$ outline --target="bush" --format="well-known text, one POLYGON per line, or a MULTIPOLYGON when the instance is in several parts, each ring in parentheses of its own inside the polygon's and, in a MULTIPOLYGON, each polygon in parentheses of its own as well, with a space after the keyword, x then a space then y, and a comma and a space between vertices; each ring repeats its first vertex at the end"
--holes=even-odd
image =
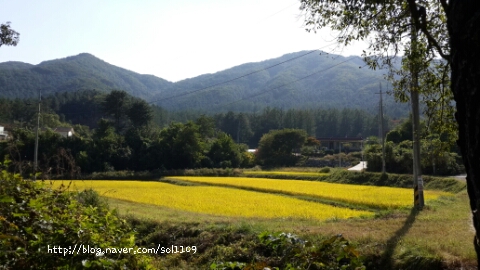
POLYGON ((85 206, 98 207, 108 207, 107 201, 106 200, 101 198, 96 191, 91 188, 87 189, 80 192, 76 195, 76 198, 78 202, 85 206))
MULTIPOLYGON (((409 188, 413 188, 413 175, 409 174, 376 173, 372 172, 358 172, 343 170, 334 170, 328 177, 323 180, 328 182, 353 184, 368 185, 385 186, 409 188)), ((448 178, 429 176, 422 176, 426 189, 433 189, 456 193, 466 188, 466 183, 452 178, 448 178)))
POLYGON ((251 263, 237 262, 216 262, 211 265, 209 269, 330 269, 357 270, 366 269, 363 263, 363 259, 353 245, 348 242, 342 235, 337 235, 329 238, 321 242, 313 244, 309 242, 299 238, 295 235, 288 233, 271 233, 265 232, 259 235, 259 244, 255 247, 258 253, 257 257, 261 259, 251 263))
POLYGON ((321 171, 318 172, 323 173, 330 173, 330 167, 325 167, 319 170, 321 171))
POLYGON ((55 269, 59 268, 70 269, 90 268, 95 269, 118 269, 122 268, 137 269, 150 269, 149 259, 145 255, 129 253, 109 253, 99 254, 97 249, 114 248, 136 248, 134 241, 134 234, 126 223, 98 201, 93 192, 89 191, 76 195, 60 190, 50 188, 44 183, 24 180, 20 177, 4 171, 0 171, 0 264, 7 269, 55 269), (75 197, 83 199, 83 205, 76 200, 75 197))

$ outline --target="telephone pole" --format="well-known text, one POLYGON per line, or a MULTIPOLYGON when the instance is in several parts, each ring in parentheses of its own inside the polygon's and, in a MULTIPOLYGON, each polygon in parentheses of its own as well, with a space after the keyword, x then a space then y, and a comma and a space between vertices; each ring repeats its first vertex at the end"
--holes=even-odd
POLYGON ((39 89, 38 113, 37 114, 37 123, 36 134, 35 143, 34 160, 33 179, 35 182, 36 180, 36 174, 38 166, 38 157, 39 131, 40 118, 41 108, 41 92, 39 89))
POLYGON ((380 94, 379 109, 379 119, 380 117, 379 126, 379 130, 382 148, 382 173, 383 175, 386 171, 385 152, 385 142, 384 119, 383 114, 384 116, 383 109, 383 98, 382 93, 383 95, 381 83, 379 83, 380 91, 380 92, 376 94, 380 94))
POLYGON ((413 161, 414 183, 414 206, 420 209, 424 207, 423 179, 422 178, 420 159, 420 137, 419 114, 419 100, 418 69, 416 61, 418 56, 415 54, 418 54, 416 46, 417 40, 417 30, 414 24, 412 24, 411 35, 411 42, 412 46, 411 53, 415 55, 411 56, 410 66, 411 76, 412 77, 410 93, 411 98, 412 114, 413 144, 413 161))

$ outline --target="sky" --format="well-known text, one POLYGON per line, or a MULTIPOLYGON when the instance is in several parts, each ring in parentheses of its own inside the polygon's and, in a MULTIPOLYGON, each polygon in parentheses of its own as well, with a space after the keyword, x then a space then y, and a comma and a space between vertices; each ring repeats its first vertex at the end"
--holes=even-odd
POLYGON ((305 50, 320 49, 327 52, 344 56, 359 55, 366 46, 359 42, 345 48, 334 43, 335 34, 327 29, 314 33, 308 33, 305 29, 299 0, 88 0, 76 1, 54 0, 0 0, 0 23, 11 22, 11 28, 20 33, 20 43, 16 46, 1 46, 0 51, 0 62, 19 61, 36 65, 43 61, 63 58, 84 53, 89 53, 106 62, 142 74, 150 74, 173 82, 209 73, 214 73, 248 62, 256 62, 278 57, 285 54, 305 50))

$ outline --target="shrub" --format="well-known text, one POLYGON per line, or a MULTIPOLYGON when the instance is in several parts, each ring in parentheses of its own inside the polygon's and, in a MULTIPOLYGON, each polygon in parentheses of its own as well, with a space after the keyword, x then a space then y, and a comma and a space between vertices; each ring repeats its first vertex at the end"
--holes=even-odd
POLYGON ((252 263, 232 262, 217 262, 212 264, 210 269, 310 269, 332 269, 357 270, 366 269, 363 263, 363 259, 353 245, 348 242, 342 235, 337 235, 315 244, 299 238, 295 235, 288 233, 272 233, 264 232, 258 236, 259 242, 256 248, 258 255, 257 261, 252 263))
POLYGON ((0 264, 7 269, 55 269, 59 268, 70 269, 90 268, 95 269, 118 269, 122 268, 137 269, 151 269, 148 257, 139 254, 127 253, 109 253, 101 254, 97 253, 98 249, 113 248, 136 248, 134 241, 134 234, 124 221, 107 208, 99 203, 91 191, 87 191, 77 197, 83 199, 84 205, 75 200, 74 195, 64 191, 51 189, 44 183, 24 180, 20 177, 4 171, 0 171, 0 264))
POLYGON ((323 173, 330 173, 330 167, 325 167, 319 170, 321 171, 318 172, 323 173))
POLYGON ((101 198, 96 191, 91 188, 83 190, 76 195, 76 199, 83 205, 85 206, 100 207, 107 207, 108 205, 106 200, 101 198))

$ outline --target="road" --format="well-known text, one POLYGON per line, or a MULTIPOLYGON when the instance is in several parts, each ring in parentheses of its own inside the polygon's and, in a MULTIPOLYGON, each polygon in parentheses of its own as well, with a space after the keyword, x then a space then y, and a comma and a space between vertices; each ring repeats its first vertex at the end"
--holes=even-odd
POLYGON ((367 162, 365 161, 360 161, 360 163, 355 166, 348 169, 348 170, 353 171, 361 171, 366 169, 367 167, 367 162))

